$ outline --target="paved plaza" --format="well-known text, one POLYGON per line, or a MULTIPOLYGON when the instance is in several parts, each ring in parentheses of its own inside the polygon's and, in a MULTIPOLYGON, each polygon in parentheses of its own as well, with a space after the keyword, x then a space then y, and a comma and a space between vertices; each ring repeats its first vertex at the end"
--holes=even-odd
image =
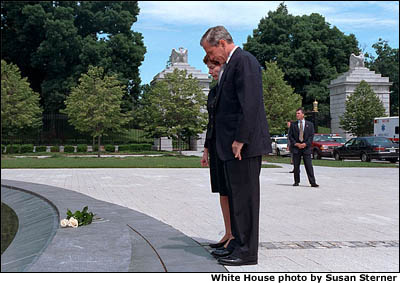
MULTIPOLYGON (((237 272, 399 272, 399 168, 339 168, 314 166, 315 174, 319 188, 311 188, 308 183, 303 165, 301 169, 301 182, 299 187, 292 187, 293 175, 289 173, 292 165, 280 164, 281 168, 263 168, 261 174, 260 230, 259 263, 255 266, 227 267, 228 271, 237 272)), ((169 225, 203 245, 220 240, 224 232, 224 228, 218 195, 210 192, 208 168, 178 169, 108 169, 1 169, 2 179, 43 184, 82 193, 95 199, 119 205, 145 214, 169 225)))

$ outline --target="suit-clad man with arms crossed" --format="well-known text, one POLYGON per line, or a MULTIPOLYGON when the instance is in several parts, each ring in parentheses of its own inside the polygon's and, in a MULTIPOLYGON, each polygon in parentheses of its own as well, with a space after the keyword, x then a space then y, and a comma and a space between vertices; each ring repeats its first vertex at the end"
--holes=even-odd
POLYGON ((259 177, 261 169, 262 155, 272 152, 267 120, 263 101, 261 68, 257 60, 254 56, 235 45, 229 32, 222 26, 216 26, 208 30, 203 36, 200 43, 211 60, 217 61, 223 65, 219 78, 219 86, 216 98, 215 115, 215 130, 217 154, 224 163, 230 209, 232 232, 234 239, 229 244, 227 253, 218 260, 222 265, 248 265, 257 264, 258 258, 260 186, 259 177))

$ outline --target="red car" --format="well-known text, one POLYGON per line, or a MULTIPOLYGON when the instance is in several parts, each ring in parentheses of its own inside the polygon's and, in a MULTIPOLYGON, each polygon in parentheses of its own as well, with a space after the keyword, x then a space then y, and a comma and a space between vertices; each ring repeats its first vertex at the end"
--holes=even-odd
POLYGON ((312 144, 312 150, 313 158, 316 159, 321 159, 321 157, 333 157, 333 153, 334 149, 343 145, 347 141, 343 138, 336 134, 314 134, 314 138, 312 144))

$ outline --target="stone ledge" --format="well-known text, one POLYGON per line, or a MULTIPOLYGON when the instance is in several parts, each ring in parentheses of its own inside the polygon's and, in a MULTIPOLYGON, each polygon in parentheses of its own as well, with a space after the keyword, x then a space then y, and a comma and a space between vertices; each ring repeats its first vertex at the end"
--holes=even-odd
POLYGON ((37 260, 22 271, 35 272, 169 272, 226 272, 225 267, 218 264, 205 248, 173 227, 144 214, 118 205, 97 200, 83 194, 56 187, 39 184, 7 180, 1 180, 2 186, 12 187, 22 189, 44 197, 56 206, 61 215, 57 217, 57 227, 59 227, 59 217, 64 218, 68 208, 72 211, 79 210, 88 205, 90 211, 105 220, 77 228, 57 228, 54 237, 42 253, 38 253, 37 260))

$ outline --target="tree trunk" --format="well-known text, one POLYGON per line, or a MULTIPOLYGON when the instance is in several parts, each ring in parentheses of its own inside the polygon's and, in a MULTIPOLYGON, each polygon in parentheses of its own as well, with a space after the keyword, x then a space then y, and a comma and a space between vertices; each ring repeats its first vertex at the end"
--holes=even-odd
POLYGON ((98 159, 100 156, 100 147, 101 141, 100 143, 101 139, 101 135, 99 135, 98 138, 98 159))

